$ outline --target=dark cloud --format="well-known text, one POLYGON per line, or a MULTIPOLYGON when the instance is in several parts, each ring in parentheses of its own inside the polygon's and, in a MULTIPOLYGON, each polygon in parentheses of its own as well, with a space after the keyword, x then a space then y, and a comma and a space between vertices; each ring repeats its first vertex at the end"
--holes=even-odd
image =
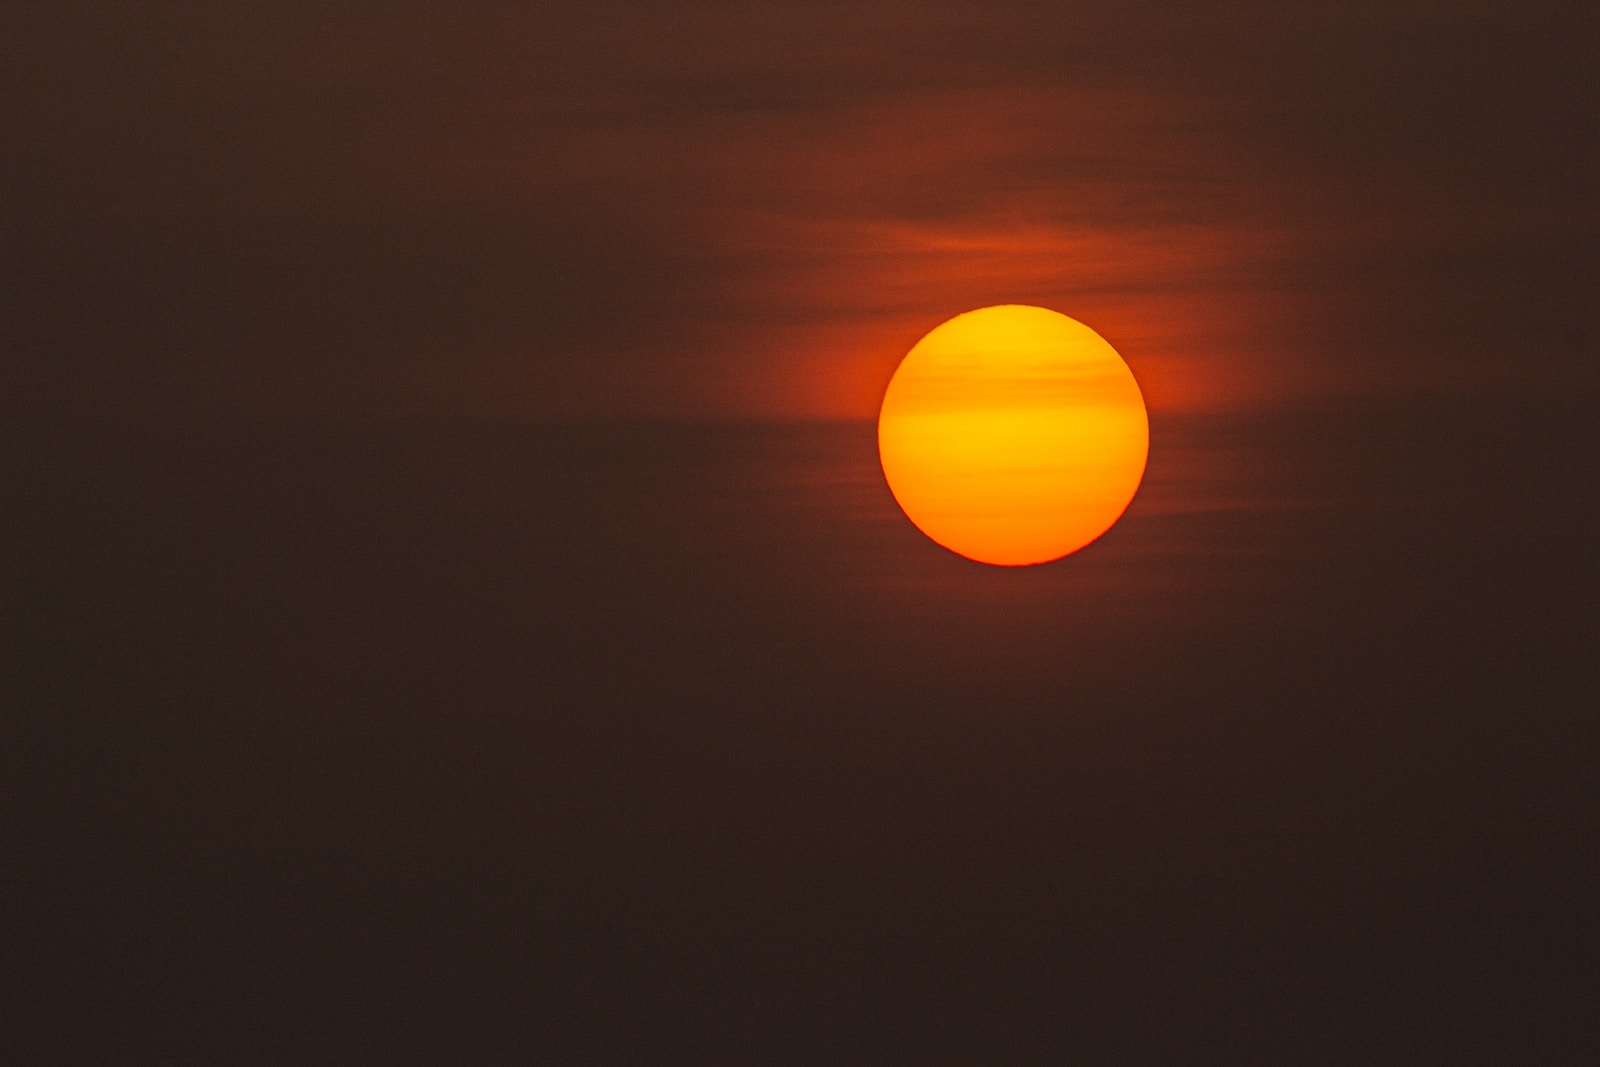
MULTIPOLYGON (((1594 70, 1582 54, 1581 12, 1556 5, 990 5, 612 4, 573 6, 280 5, 258 10, 175 3, 124 10, 83 3, 21 9, 8 20, 4 235, 15 334, 43 406, 67 402, 88 378, 169 397, 326 394, 352 406, 392 403, 395 379, 442 395, 477 380, 499 401, 522 389, 533 408, 717 408, 742 391, 753 409, 818 408, 815 383, 852 375, 868 383, 896 353, 866 356, 869 346, 991 298, 1080 301, 1115 277, 1124 311, 1094 310, 1168 335, 1150 362, 1188 363, 1182 378, 1239 401, 1380 386, 1399 350, 1337 348, 1364 321, 1384 333, 1398 292, 1410 292, 1409 379, 1449 373, 1460 333, 1551 350, 1589 334, 1582 294, 1593 275, 1594 70), (1138 276, 1153 240, 1179 257, 1210 248, 1206 277, 1244 278, 1198 322, 1194 271, 1138 276), (1021 230, 1028 248, 1133 243, 1125 256, 1101 254, 1097 276, 1077 261, 1003 256, 1021 230), (610 381, 625 366, 639 393, 621 403, 610 381), (1220 318, 1243 324, 1207 347, 1220 318)), ((861 386, 821 408, 865 411, 873 388, 861 386)))

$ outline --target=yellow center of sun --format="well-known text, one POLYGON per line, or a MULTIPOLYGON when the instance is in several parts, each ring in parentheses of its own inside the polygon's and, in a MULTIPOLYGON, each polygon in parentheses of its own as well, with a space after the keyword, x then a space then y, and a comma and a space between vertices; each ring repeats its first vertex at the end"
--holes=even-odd
POLYGON ((904 358, 888 386, 879 415, 879 448, 884 473, 894 497, 913 523, 934 541, 959 554, 984 563, 1014 566, 1047 562, 1081 549, 1109 529, 1128 507, 1143 476, 1148 453, 1148 420, 1143 398, 1129 368, 1111 345, 1083 323, 1044 308, 1003 304, 958 315, 930 331, 904 358))

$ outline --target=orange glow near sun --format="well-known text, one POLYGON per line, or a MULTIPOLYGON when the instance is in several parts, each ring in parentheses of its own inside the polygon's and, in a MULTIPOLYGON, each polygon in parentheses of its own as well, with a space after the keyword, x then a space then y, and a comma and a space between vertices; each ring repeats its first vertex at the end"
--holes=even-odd
POLYGON ((990 564, 1016 566, 1047 562, 1079 550, 1109 529, 1128 507, 1141 481, 1148 456, 1148 420, 1143 397, 1129 367, 1111 346, 1090 328, 1062 314, 1029 305, 1001 305, 957 315, 925 335, 903 359, 886 390, 878 421, 880 458, 890 490, 911 521, 935 542, 967 558, 990 564))

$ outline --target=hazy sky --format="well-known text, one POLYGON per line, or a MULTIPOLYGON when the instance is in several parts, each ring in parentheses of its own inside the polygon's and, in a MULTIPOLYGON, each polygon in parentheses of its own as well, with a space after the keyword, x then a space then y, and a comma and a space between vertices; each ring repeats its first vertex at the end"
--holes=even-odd
POLYGON ((0 784, 11 969, 27 979, 6 1046, 72 1063, 1029 1063, 1554 1065, 1594 1060, 1596 774, 1591 405, 1599 226, 1594 2, 902 2, 10 2, 0 6, 0 501, 0 784), (980 567, 925 539, 895 505, 867 422, 647 422, 641 416, 872 416, 901 354, 951 315, 1002 301, 1046 304, 1092 325, 1128 359, 1150 404, 1150 466, 1127 515, 1085 551, 1040 568, 980 567))
POLYGON ((1484 388, 1568 371, 1593 339, 1597 79, 1584 5, 1576 3, 946 3, 218 4, 26 3, 3 16, 4 254, 9 326, 27 376, 10 399, 31 414, 162 412, 871 415, 896 360, 924 331, 956 312, 999 301, 1044 303, 1091 323, 1130 359, 1155 409, 1242 409, 1373 391, 1484 388))

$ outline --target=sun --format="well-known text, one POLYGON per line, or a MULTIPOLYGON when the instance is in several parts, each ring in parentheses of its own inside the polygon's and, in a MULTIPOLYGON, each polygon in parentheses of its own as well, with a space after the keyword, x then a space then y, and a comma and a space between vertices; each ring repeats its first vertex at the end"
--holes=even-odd
POLYGON ((1079 550, 1110 529, 1128 507, 1142 479, 1148 457, 1149 429, 1144 399, 1129 367, 1110 344, 1086 325, 1055 311, 1027 305, 1000 305, 959 314, 926 334, 904 358, 887 387, 878 420, 879 453, 889 489, 910 520, 931 539, 955 553, 986 564, 1019 566, 1049 562, 1079 550))

